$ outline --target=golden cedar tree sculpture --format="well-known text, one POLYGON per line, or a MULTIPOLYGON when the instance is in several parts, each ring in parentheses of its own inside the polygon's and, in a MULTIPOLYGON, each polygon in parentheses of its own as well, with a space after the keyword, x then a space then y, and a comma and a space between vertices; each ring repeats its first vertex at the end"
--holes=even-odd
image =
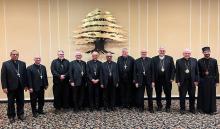
POLYGON ((86 18, 82 20, 82 24, 79 28, 78 30, 74 31, 74 37, 76 44, 86 44, 91 43, 95 44, 95 48, 92 50, 87 51, 87 53, 90 53, 94 51, 100 52, 104 54, 110 51, 105 50, 104 45, 108 42, 114 42, 112 41, 121 42, 125 42, 126 40, 126 36, 125 31, 123 31, 122 27, 116 24, 116 19, 112 16, 110 12, 106 11, 105 12, 100 10, 101 9, 95 9, 95 10, 87 14, 86 18))

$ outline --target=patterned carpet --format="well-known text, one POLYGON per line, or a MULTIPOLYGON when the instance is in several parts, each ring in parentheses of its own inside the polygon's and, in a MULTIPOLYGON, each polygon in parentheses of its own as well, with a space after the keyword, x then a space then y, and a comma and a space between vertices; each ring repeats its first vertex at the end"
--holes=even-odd
MULTIPOLYGON (((142 114, 134 109, 129 110, 125 109, 118 109, 113 112, 97 111, 91 112, 87 110, 76 113, 75 114, 72 110, 65 112, 60 113, 55 115, 52 103, 48 102, 46 103, 45 108, 46 115, 42 115, 37 118, 33 118, 31 112, 30 107, 30 103, 25 103, 26 120, 22 122, 16 119, 16 123, 10 124, 6 115, 6 104, 0 104, 0 128, 18 128, 29 129, 35 128, 39 129, 40 128, 47 129, 55 128, 59 129, 82 128, 125 128, 158 128, 162 129, 173 128, 177 129, 188 128, 201 128, 208 129, 213 128, 220 129, 220 112, 216 115, 201 114, 199 113, 195 114, 187 113, 182 116, 179 112, 179 101, 175 100, 172 103, 172 110, 169 114, 164 111, 160 112, 156 112, 152 114, 145 110, 142 114)), ((218 111, 220 111, 220 100, 217 101, 218 107, 218 111)))

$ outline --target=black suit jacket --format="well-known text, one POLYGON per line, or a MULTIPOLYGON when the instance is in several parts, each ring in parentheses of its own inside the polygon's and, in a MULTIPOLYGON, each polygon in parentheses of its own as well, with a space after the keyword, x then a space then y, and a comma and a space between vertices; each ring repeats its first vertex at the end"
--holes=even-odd
POLYGON ((125 71, 124 64, 125 66, 124 62, 125 64, 123 57, 124 56, 120 56, 120 58, 119 56, 117 61, 119 76, 121 82, 124 78, 123 77, 123 76, 126 72, 128 78, 129 79, 125 81, 130 81, 128 82, 132 83, 133 79, 134 62, 134 58, 130 56, 127 57, 127 61, 126 63, 127 67, 125 71))
POLYGON ((87 76, 90 82, 92 79, 99 79, 100 81, 101 68, 102 62, 97 60, 97 62, 96 60, 97 68, 96 66, 96 65, 95 65, 93 60, 91 60, 87 62, 87 67, 86 68, 87 72, 87 76), (94 71, 95 73, 94 68, 96 67, 96 75, 95 75, 94 71))
POLYGON ((56 59, 52 61, 51 66, 51 72, 53 76, 53 83, 54 83, 56 84, 61 82, 60 77, 61 75, 65 75, 65 80, 63 81, 68 82, 69 80, 69 61, 67 59, 63 59, 63 68, 62 70, 61 64, 62 64, 60 60, 58 59, 56 59))
MULTIPOLYGON (((109 74, 108 63, 107 61, 103 63, 102 62, 101 73, 101 85, 104 85, 104 87, 107 87, 109 78, 109 74)), ((119 77, 117 63, 113 61, 111 61, 112 65, 111 63, 112 70, 113 84, 115 87, 119 82, 119 77)))
MULTIPOLYGON (((186 68, 185 70, 185 59, 183 58, 179 59, 176 62, 176 83, 181 83, 179 84, 183 83, 185 78, 184 78, 186 68)), ((189 58, 190 64, 190 70, 191 76, 190 74, 192 83, 194 86, 194 82, 198 82, 199 80, 199 72, 197 60, 194 58, 189 58)))
POLYGON ((33 88, 34 91, 38 91, 41 89, 41 85, 44 89, 48 87, 48 81, 46 67, 44 65, 40 65, 39 73, 37 68, 34 63, 32 66, 31 64, 28 68, 27 66, 27 74, 28 84, 29 88, 33 88), (40 75, 41 76, 42 73, 42 79, 41 79, 40 75))
POLYGON ((147 57, 145 57, 144 63, 145 73, 147 77, 147 80, 143 80, 143 75, 144 77, 143 70, 144 72, 142 65, 142 63, 143 59, 141 58, 136 59, 134 65, 134 71, 133 75, 134 81, 136 84, 137 82, 139 86, 141 86, 143 81, 146 81, 151 84, 154 79, 153 80, 154 75, 153 70, 154 68, 153 63, 151 58, 147 57))
POLYGON ((17 62, 19 66, 19 69, 20 77, 17 76, 16 69, 12 61, 13 60, 9 60, 5 62, 3 62, 1 72, 1 81, 3 90, 5 88, 7 88, 9 90, 14 90, 18 88, 20 82, 22 88, 26 87, 27 85, 27 77, 26 66, 25 62, 23 62, 19 60, 17 62))
POLYGON ((73 60, 75 61, 70 62, 69 71, 70 79, 70 83, 73 82, 75 86, 81 86, 83 82, 84 83, 83 81, 87 81, 85 80, 86 78, 86 62, 82 61, 80 61, 80 64, 77 60, 73 60), (83 70, 83 77, 81 73, 82 72, 82 68, 83 70))
MULTIPOLYGON (((165 55, 164 60, 164 67, 165 71, 164 72, 165 76, 165 80, 168 82, 170 82, 170 80, 174 80, 175 72, 175 68, 173 58, 171 56, 165 55)), ((156 56, 152 58, 153 62, 154 70, 154 76, 153 80, 154 78, 153 82, 157 82, 159 78, 159 77, 158 73, 161 72, 160 69, 161 71, 160 66, 160 60, 159 56, 156 56)))

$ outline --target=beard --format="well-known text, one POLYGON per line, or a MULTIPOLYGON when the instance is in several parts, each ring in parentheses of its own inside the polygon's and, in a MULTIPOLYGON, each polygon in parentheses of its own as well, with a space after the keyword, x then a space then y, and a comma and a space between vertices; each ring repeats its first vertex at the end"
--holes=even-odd
POLYGON ((205 57, 208 58, 210 57, 210 54, 204 54, 205 57))

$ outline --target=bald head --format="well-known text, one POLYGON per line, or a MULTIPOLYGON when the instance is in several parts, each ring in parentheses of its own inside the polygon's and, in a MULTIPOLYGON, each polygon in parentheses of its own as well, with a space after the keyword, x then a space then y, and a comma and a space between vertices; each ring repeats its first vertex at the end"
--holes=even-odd
POLYGON ((92 58, 93 60, 97 60, 98 59, 99 53, 95 51, 93 51, 92 54, 92 58))
POLYGON ((165 56, 166 51, 164 47, 160 47, 158 50, 159 56, 161 57, 165 56))
POLYGON ((107 61, 112 61, 112 54, 111 53, 107 53, 106 56, 107 61))
POLYGON ((146 49, 142 49, 141 52, 141 57, 143 58, 147 57, 147 50, 146 49))
POLYGON ((77 60, 81 60, 82 56, 82 53, 80 51, 76 51, 75 54, 76 61, 77 60))
POLYGON ((34 57, 34 63, 38 65, 41 63, 41 57, 37 55, 37 56, 34 57))
POLYGON ((187 48, 185 50, 184 48, 183 55, 185 59, 189 59, 191 56, 191 50, 187 48))

